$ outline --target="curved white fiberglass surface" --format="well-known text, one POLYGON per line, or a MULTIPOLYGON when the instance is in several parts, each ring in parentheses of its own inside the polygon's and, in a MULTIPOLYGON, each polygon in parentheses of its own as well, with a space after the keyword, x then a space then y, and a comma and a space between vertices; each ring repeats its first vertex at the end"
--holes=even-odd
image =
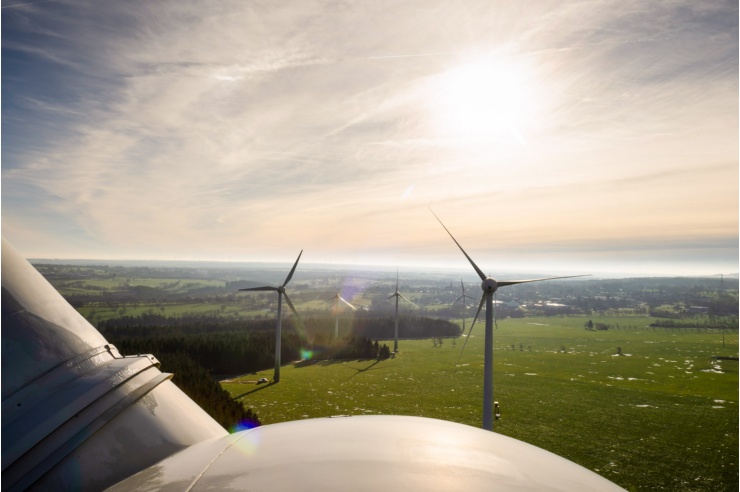
POLYGON ((462 491, 623 491, 620 487, 581 466, 542 449, 502 435, 461 424, 419 417, 399 416, 353 416, 288 422, 264 426, 193 446, 108 489, 113 492, 132 490, 158 491, 181 490, 200 492, 224 490, 275 491, 373 491, 386 490, 439 492, 462 491))

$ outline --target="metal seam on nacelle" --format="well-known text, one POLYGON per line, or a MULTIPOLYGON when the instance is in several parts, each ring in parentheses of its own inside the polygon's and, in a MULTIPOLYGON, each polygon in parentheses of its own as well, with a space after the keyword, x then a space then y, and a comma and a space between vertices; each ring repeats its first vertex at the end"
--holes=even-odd
POLYGON ((38 443, 42 441, 65 422, 102 397, 139 373, 154 365, 151 358, 144 356, 130 359, 110 359, 97 366, 95 371, 88 371, 72 380, 66 380, 52 386, 38 389, 39 393, 44 395, 44 399, 35 398, 36 402, 32 405, 14 407, 10 415, 3 415, 2 433, 10 436, 10 441, 14 445, 9 449, 4 449, 2 459, 3 470, 18 458, 38 443), (46 406, 44 401, 48 398, 52 398, 61 403, 53 409, 46 406))
MULTIPOLYGON (((3 489, 10 491, 21 491, 30 486, 87 440, 96 432, 121 413, 162 383, 172 378, 173 374, 160 372, 152 366, 147 368, 158 371, 152 378, 147 378, 136 388, 115 399, 114 394, 120 392, 125 384, 121 384, 102 398, 98 399, 77 415, 76 421, 68 420, 25 454, 2 473, 3 489), (5 486, 11 482, 10 488, 5 486)), ((137 374, 127 382, 142 376, 146 370, 137 374)))
POLYGON ((89 350, 59 365, 30 382, 25 386, 6 398, 2 403, 2 413, 6 416, 11 415, 15 409, 35 404, 35 400, 45 397, 37 390, 52 384, 58 385, 66 380, 70 380, 77 376, 77 378, 80 371, 69 370, 74 368, 78 368, 94 357, 106 352, 110 354, 114 359, 123 357, 118 352, 115 346, 107 344, 89 350))
MULTIPOLYGON (((11 442, 13 446, 3 446, 2 462, 3 472, 30 450, 41 443, 67 422, 88 407, 139 374, 154 366, 157 361, 154 357, 144 356, 140 357, 102 360, 95 368, 85 370, 84 374, 76 373, 67 366, 68 373, 60 371, 58 379, 47 379, 48 386, 36 386, 34 393, 28 394, 28 403, 24 406, 18 398, 14 399, 8 413, 3 412, 3 423, 2 430, 5 442, 11 442), (50 397, 61 403, 51 409, 45 403, 50 397), (70 372, 74 378, 69 377, 70 372)), ((93 359, 81 360, 79 366, 89 364, 93 359)))

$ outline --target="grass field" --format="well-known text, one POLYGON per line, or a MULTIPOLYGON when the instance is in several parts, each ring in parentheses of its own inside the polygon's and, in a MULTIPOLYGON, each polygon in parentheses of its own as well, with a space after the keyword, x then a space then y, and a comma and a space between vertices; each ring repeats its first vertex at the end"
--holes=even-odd
MULTIPOLYGON (((606 331, 584 331, 584 317, 500 320, 494 334, 494 393, 502 408, 502 419, 495 422, 495 431, 534 444, 585 466, 629 490, 695 490, 699 491, 738 490, 738 361, 712 359, 712 355, 738 356, 738 332, 725 335, 725 348, 720 333, 645 328, 650 322, 649 318, 594 319, 620 328, 606 331)), ((305 362, 284 367, 278 385, 254 385, 259 377, 272 378, 272 370, 221 384, 236 398, 257 411, 263 424, 335 415, 394 414, 433 417, 480 427, 483 371, 483 327, 476 325, 458 365, 458 358, 464 337, 435 347, 432 340, 400 340, 398 358, 381 361, 305 362)))
POLYGON ((170 293, 185 293, 197 289, 209 287, 223 287, 226 282, 215 280, 191 279, 162 279, 142 277, 132 278, 93 278, 82 280, 59 281, 55 282, 55 287, 64 296, 77 294, 92 295, 98 295, 104 292, 114 292, 137 286, 161 289, 170 293))

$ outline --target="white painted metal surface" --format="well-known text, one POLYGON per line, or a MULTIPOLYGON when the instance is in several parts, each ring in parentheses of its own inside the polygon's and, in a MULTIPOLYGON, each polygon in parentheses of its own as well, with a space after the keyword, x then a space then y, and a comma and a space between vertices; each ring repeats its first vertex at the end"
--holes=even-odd
POLYGON ((110 488, 109 492, 136 491, 185 491, 200 492, 230 490, 269 491, 380 491, 387 490, 432 492, 517 491, 623 491, 620 487, 583 467, 534 446, 494 433, 466 425, 418 417, 394 416, 355 416, 297 421, 264 426, 193 446, 110 488))
POLYGON ((225 430, 168 380, 172 375, 159 372, 157 359, 150 355, 124 357, 93 327, 68 304, 39 273, 3 240, 2 247, 2 490, 42 489, 47 490, 100 490, 193 444, 227 435, 225 430))

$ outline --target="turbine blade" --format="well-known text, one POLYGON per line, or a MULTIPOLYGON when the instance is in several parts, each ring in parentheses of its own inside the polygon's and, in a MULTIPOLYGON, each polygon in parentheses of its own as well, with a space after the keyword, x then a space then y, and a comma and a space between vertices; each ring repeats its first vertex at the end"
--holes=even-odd
POLYGON ((410 303, 416 307, 420 307, 401 294, 399 293, 398 295, 403 299, 410 303))
POLYGON ((300 317, 297 311, 287 295, 287 293, 283 293, 286 302, 298 321, 300 327, 305 333, 305 326, 304 326, 300 317))
POLYGON ((493 295, 492 310, 492 318, 496 329, 498 329, 498 327, 496 319, 496 293, 495 291, 493 295))
POLYGON ((250 288, 239 289, 239 291, 277 291, 278 289, 274 287, 266 286, 262 287, 258 287, 250 288))
POLYGON ((474 325, 478 318, 485 302, 485 294, 483 294, 480 301, 479 307, 474 318, 473 323, 471 326, 469 333, 472 331, 472 326, 474 325))
POLYGON ((501 281, 496 281, 499 287, 518 284, 523 283, 535 282, 548 280, 570 278, 575 278, 579 277, 592 276, 589 274, 585 275, 578 275, 566 276, 552 277, 532 279, 519 280, 501 281))
POLYGON ((450 236, 457 245, 466 258, 467 258, 471 265, 478 274, 481 280, 486 280, 487 276, 482 272, 472 259, 465 251, 459 243, 450 232, 435 213, 430 209, 430 210, 450 236))
POLYGON ((478 310, 468 332, 468 334, 466 338, 458 358, 458 364, 468 340, 472 331, 474 325, 478 318, 484 304, 485 300, 485 292, 481 298, 478 310))
POLYGON ((397 293, 395 293, 391 295, 386 299, 389 300, 397 295, 397 293))
POLYGON ((464 297, 468 297, 466 296, 460 296, 450 305, 453 306, 458 302, 458 301, 463 300, 463 304, 464 302, 464 297))
POLYGON ((292 277, 302 254, 303 250, 301 250, 296 261, 293 266, 285 281, 282 285, 284 287, 288 284, 292 277))
POLYGON ((339 300, 341 301, 353 310, 357 310, 355 309, 357 308, 350 303, 344 299, 340 296, 339 295, 339 300))

